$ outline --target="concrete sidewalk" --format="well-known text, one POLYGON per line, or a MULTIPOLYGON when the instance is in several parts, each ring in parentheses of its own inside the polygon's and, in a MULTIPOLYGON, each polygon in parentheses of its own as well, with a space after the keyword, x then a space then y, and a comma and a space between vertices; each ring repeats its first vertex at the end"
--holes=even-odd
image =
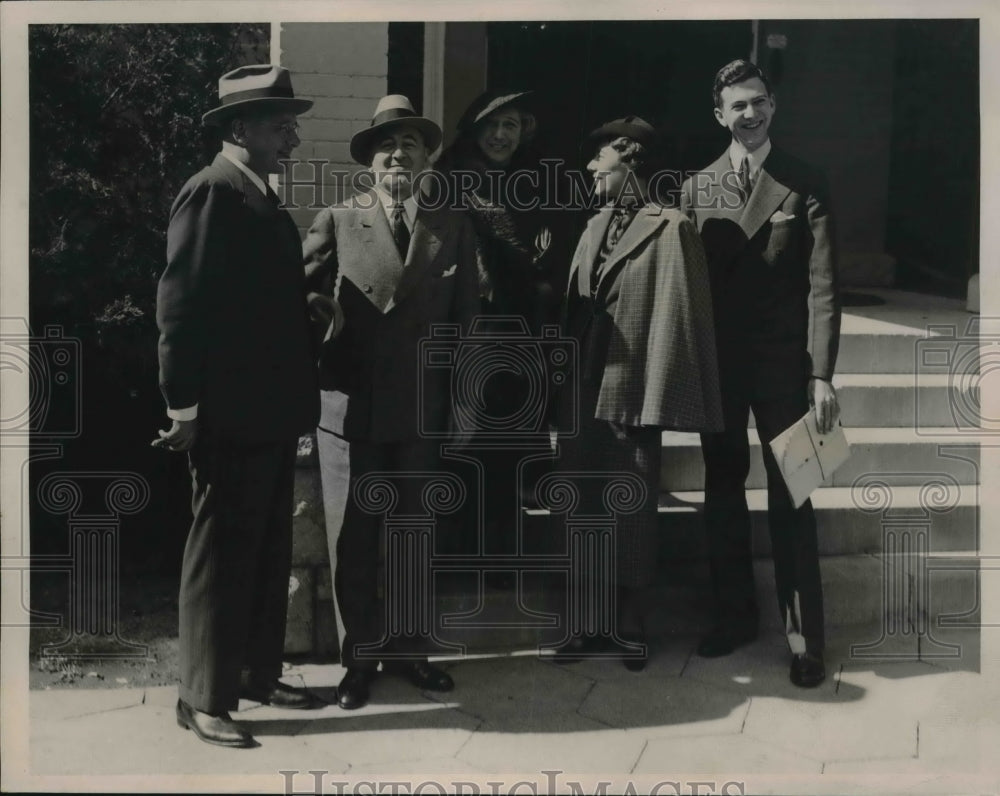
MULTIPOLYGON (((607 792, 670 793, 996 793, 999 789, 1000 709, 981 672, 979 630, 941 631, 938 640, 960 645, 959 656, 947 659, 866 660, 851 656, 851 645, 879 639, 880 628, 857 626, 835 630, 828 645, 828 680, 815 691, 797 689, 788 682, 788 656, 783 637, 772 631, 727 658, 707 660, 694 656, 695 636, 654 638, 648 667, 641 675, 627 672, 618 660, 597 660, 561 667, 534 654, 445 661, 457 688, 446 695, 422 694, 400 679, 379 675, 368 707, 350 713, 333 706, 302 714, 244 702, 236 716, 259 739, 258 749, 232 750, 206 745, 174 723, 175 688, 31 691, 29 698, 31 774, 49 785, 72 782, 74 788, 185 790, 257 790, 271 792, 495 793, 596 792, 608 781, 607 792)), ((308 686, 330 700, 343 671, 338 665, 290 666, 285 681, 308 686)))

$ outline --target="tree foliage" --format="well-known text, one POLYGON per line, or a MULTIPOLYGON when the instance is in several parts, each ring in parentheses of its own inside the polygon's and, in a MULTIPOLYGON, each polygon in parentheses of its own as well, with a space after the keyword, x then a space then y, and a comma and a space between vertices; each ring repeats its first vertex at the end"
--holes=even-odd
POLYGON ((240 65, 268 61, 269 26, 265 24, 39 25, 30 27, 30 295, 33 328, 56 322, 81 338, 99 341, 106 356, 119 357, 118 370, 125 375, 145 362, 155 366, 155 326, 153 319, 156 283, 164 265, 166 228, 170 203, 185 180, 208 162, 219 143, 201 123, 201 114, 216 104, 218 76, 240 65))

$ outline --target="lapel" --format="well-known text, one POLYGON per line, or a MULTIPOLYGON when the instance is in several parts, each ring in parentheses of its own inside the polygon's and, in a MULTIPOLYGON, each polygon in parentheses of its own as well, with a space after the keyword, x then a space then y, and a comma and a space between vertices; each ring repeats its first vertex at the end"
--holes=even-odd
POLYGON ((717 160, 706 168, 702 173, 707 175, 706 183, 707 195, 703 205, 697 204, 699 197, 695 197, 695 212, 699 216, 731 219, 735 224, 743 212, 743 206, 739 204, 738 197, 734 192, 736 187, 733 176, 724 180, 727 175, 733 175, 728 147, 717 160))
POLYGON ((347 274, 365 294, 371 303, 384 313, 391 309, 393 296, 403 272, 403 263, 398 251, 379 197, 373 190, 354 198, 356 213, 352 221, 351 235, 360 245, 359 257, 360 273, 356 275, 347 274))
POLYGON ((261 217, 268 219, 273 219, 277 216, 279 211, 276 205, 259 190, 242 171, 227 158, 220 153, 215 156, 212 167, 221 172, 225 177, 244 197, 244 205, 261 217))
POLYGON ((665 216, 660 206, 648 204, 639 210, 623 234, 620 240, 603 265, 598 288, 598 293, 617 264, 625 258, 656 231, 665 222, 665 216))
MULTIPOLYGON (((397 283, 395 291, 384 311, 388 312, 392 307, 400 303, 430 272, 433 264, 441 248, 446 229, 446 216, 440 211, 426 211, 418 206, 405 263, 397 283)), ((389 239, 393 240, 390 232, 389 239)))
MULTIPOLYGON (((587 246, 583 253, 583 256, 576 261, 578 283, 578 291, 581 296, 590 296, 591 288, 591 278, 595 262, 606 234, 612 215, 611 208, 601 208, 591 219, 584 234, 587 235, 587 246)), ((570 280, 571 284, 573 277, 571 273, 570 280)))
POLYGON ((780 181, 781 163, 780 153, 773 147, 761 168, 749 200, 739 220, 739 224, 749 241, 777 209, 790 192, 790 188, 780 181))

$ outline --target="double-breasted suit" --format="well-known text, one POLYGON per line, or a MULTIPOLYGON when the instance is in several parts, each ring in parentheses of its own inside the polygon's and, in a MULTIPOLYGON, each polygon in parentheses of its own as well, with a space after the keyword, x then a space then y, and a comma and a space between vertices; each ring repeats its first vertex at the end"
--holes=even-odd
POLYGON ((682 209, 695 221, 701 234, 711 272, 725 424, 724 433, 702 435, 706 473, 705 510, 719 624, 735 632, 756 631, 758 621, 752 573, 750 520, 744 484, 749 470, 748 412, 753 410, 768 478, 768 514, 780 610, 793 652, 821 653, 823 644, 822 597, 814 515, 810 502, 794 510, 768 442, 808 411, 808 384, 811 377, 831 381, 838 351, 840 314, 833 227, 825 181, 818 171, 773 146, 763 162, 748 199, 741 198, 729 151, 706 169, 691 176, 682 188, 682 209))
MULTIPOLYGON (((640 511, 617 517, 617 580, 622 587, 637 589, 648 585, 654 572, 662 429, 709 430, 722 428, 710 290, 703 249, 693 224, 680 213, 651 203, 639 209, 617 243, 609 247, 606 238, 613 211, 604 208, 592 217, 582 235, 571 265, 565 307, 565 331, 579 343, 578 397, 564 390, 558 410, 560 431, 571 429, 573 413, 578 405, 579 434, 560 437, 561 470, 635 473, 644 480, 646 496, 640 511)), ((598 501, 590 508, 601 514, 600 493, 584 489, 584 501, 598 501)))
MULTIPOLYGON (((474 233, 468 218, 448 209, 417 209, 405 259, 398 251, 380 197, 373 191, 321 211, 308 232, 303 249, 307 284, 314 290, 332 291, 334 283, 343 319, 341 330, 323 344, 319 364, 322 409, 318 434, 328 538, 338 606, 343 624, 342 664, 347 667, 373 669, 378 658, 354 655, 359 644, 374 644, 382 638, 383 618, 378 586, 380 518, 359 508, 352 489, 360 477, 372 471, 430 471, 436 467, 438 442, 421 432, 446 430, 450 408, 450 373, 447 368, 423 368, 419 341, 430 337, 435 324, 457 324, 467 332, 479 303, 474 233)), ((420 513, 419 497, 404 486, 395 511, 420 513)))
POLYGON ((281 676, 291 550, 293 477, 297 437, 315 426, 319 411, 297 229, 272 192, 264 193, 222 154, 185 184, 172 206, 167 237, 167 265, 158 285, 157 312, 161 390, 171 411, 197 407, 198 437, 189 454, 193 485, 193 522, 184 553, 179 601, 180 697, 194 709, 214 714, 237 708, 241 668, 248 666, 252 680, 268 683, 281 676))

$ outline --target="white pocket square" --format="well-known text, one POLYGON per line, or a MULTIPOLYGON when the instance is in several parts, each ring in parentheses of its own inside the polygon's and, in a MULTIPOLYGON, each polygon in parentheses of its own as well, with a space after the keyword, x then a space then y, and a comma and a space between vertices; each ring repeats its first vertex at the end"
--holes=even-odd
POLYGON ((451 266, 451 267, 440 274, 441 278, 453 276, 455 273, 457 268, 457 264, 451 266))
POLYGON ((770 218, 771 224, 775 223, 793 220, 796 216, 793 214, 789 215, 779 210, 774 213, 770 218))

